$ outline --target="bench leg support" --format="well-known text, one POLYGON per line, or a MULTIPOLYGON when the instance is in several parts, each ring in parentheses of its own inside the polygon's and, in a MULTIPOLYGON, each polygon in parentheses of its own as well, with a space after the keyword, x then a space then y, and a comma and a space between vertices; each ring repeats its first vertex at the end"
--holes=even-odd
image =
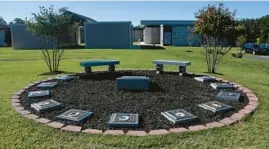
POLYGON ((186 72, 186 66, 179 66, 179 75, 184 75, 186 72))
POLYGON ((92 71, 91 67, 85 67, 85 74, 87 75, 91 73, 92 71))
POLYGON ((110 72, 114 72, 115 70, 115 65, 109 65, 108 70, 110 72))
POLYGON ((159 64, 157 64, 156 67, 156 74, 163 74, 163 65, 159 64))

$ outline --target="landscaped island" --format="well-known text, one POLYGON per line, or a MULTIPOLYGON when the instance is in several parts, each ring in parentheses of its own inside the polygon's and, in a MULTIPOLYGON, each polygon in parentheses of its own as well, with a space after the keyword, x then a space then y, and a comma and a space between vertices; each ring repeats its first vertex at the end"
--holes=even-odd
POLYGON ((21 104, 27 110, 43 118, 69 125, 73 125, 80 126, 84 129, 96 129, 104 131, 111 129, 120 129, 126 132, 129 130, 142 130, 147 132, 158 129, 168 129, 184 127, 188 128, 195 125, 205 125, 212 122, 217 122, 238 112, 248 104, 248 97, 243 92, 232 86, 232 84, 221 82, 212 77, 208 77, 190 74, 179 76, 178 72, 165 72, 157 75, 155 70, 121 70, 123 71, 108 72, 104 71, 100 72, 92 72, 86 75, 84 73, 70 76, 66 76, 60 77, 34 85, 25 91, 20 97, 21 104), (117 89, 117 79, 123 76, 136 76, 135 78, 142 76, 150 78, 150 81, 148 90, 123 90, 117 89), (43 97, 33 97, 35 93, 43 97), (174 112, 176 119, 171 118, 174 112), (114 118, 118 116, 118 121, 114 118), (43 93, 39 91, 48 91, 43 93), (227 92, 226 96, 222 94, 227 92), (42 111, 42 103, 44 107, 42 111), (48 106, 52 103, 52 107, 48 106))

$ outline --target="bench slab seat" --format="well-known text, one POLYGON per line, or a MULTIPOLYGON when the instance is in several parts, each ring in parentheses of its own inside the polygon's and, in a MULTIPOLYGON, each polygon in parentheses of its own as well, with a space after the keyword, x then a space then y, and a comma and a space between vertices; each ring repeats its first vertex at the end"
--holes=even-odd
POLYGON ((180 61, 164 60, 155 60, 151 62, 154 64, 156 64, 156 73, 158 74, 162 74, 163 72, 163 65, 175 65, 179 67, 179 74, 182 74, 186 73, 186 67, 192 64, 191 63, 190 61, 180 61))
POLYGON ((155 64, 159 64, 162 65, 166 64, 167 65, 172 65, 183 66, 187 66, 191 65, 191 62, 187 61, 179 61, 165 60, 155 60, 151 63, 155 64))
POLYGON ((92 71, 91 67, 94 66, 101 66, 108 65, 108 71, 110 72, 114 72, 115 68, 115 65, 120 64, 120 61, 118 60, 96 60, 92 61, 80 62, 80 66, 84 67, 85 69, 85 73, 86 75, 91 73, 92 71))
POLYGON ((150 85, 150 82, 149 77, 141 76, 123 76, 119 78, 117 78, 116 82, 117 90, 148 90, 150 85))

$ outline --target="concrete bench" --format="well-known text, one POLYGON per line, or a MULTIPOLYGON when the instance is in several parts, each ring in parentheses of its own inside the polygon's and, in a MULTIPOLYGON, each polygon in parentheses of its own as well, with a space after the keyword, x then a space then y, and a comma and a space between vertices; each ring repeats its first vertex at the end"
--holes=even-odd
POLYGON ((116 81, 117 89, 118 90, 148 90, 150 85, 150 81, 148 77, 142 76, 123 76, 119 78, 118 77, 116 81))
POLYGON ((95 60, 97 61, 92 61, 80 62, 80 66, 84 67, 85 69, 85 73, 86 75, 91 73, 92 71, 91 67, 94 66, 102 66, 107 65, 109 66, 108 69, 109 72, 114 72, 115 68, 116 63, 117 64, 120 64, 120 61, 116 60, 95 60))
POLYGON ((151 63, 156 64, 156 73, 159 74, 163 73, 163 65, 174 65, 179 66, 179 73, 182 74, 186 73, 186 67, 192 64, 190 63, 192 62, 186 61, 179 61, 163 60, 155 60, 151 63))

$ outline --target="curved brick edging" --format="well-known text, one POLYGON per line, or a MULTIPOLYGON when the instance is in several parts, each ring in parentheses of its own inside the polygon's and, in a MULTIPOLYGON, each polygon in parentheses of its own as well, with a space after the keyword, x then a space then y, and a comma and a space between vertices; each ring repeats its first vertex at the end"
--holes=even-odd
MULTIPOLYGON (((227 117, 221 120, 212 122, 202 125, 201 124, 188 127, 189 128, 178 127, 180 128, 172 128, 169 130, 164 129, 152 130, 148 131, 150 132, 135 130, 130 130, 125 133, 123 130, 108 130, 104 131, 96 129, 84 129, 83 131, 81 126, 67 125, 59 122, 48 120, 50 119, 41 118, 38 116, 33 114, 29 111, 24 109, 24 107, 22 107, 19 99, 21 94, 27 90, 29 88, 42 82, 48 81, 56 78, 50 78, 44 80, 31 83, 27 85, 23 88, 14 93, 11 97, 11 103, 14 109, 24 117, 34 120, 37 122, 41 123, 54 128, 59 129, 62 131, 76 132, 80 132, 92 134, 100 134, 117 135, 121 135, 125 134, 126 135, 137 136, 156 135, 160 135, 172 133, 179 133, 191 131, 198 131, 203 130, 230 125, 236 122, 240 121, 249 114, 255 111, 255 110, 258 106, 258 99, 256 95, 249 89, 242 86, 231 81, 218 78, 216 79, 219 81, 232 84, 236 89, 240 90, 244 93, 245 93, 249 100, 249 103, 242 109, 236 113, 229 117, 227 117)), ((188 72, 187 75, 195 75, 194 73, 188 72)), ((134 70, 138 70, 136 69, 131 69, 134 70)))

